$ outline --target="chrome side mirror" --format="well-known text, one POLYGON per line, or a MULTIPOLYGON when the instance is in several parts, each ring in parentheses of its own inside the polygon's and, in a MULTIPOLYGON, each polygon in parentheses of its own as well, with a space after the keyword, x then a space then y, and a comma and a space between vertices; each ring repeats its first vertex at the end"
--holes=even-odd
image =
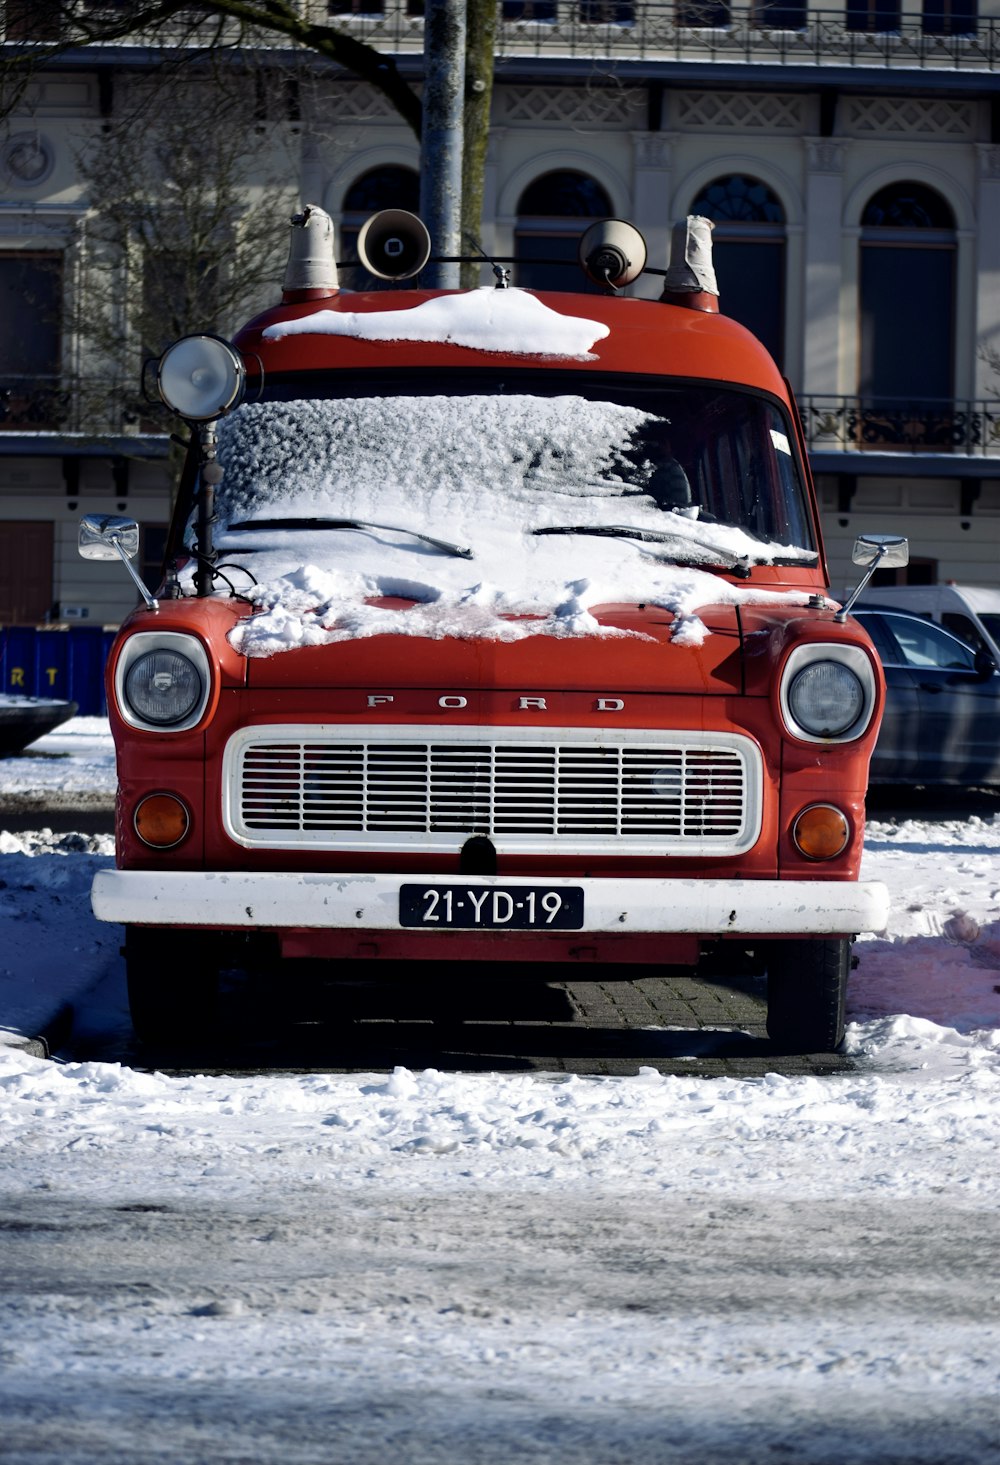
POLYGON ((80 522, 78 547, 81 557, 91 560, 103 561, 114 560, 123 556, 129 559, 137 557, 139 546, 139 530, 136 520, 118 516, 93 514, 84 516, 80 522))
POLYGON ((856 539, 852 554, 852 562, 856 565, 870 567, 873 555, 877 556, 876 568, 899 568, 908 564, 909 554, 907 538, 897 535, 875 534, 863 534, 856 539))
POLYGON ((844 622, 861 594, 867 586, 876 570, 880 568, 898 568, 907 565, 909 557, 908 541, 904 536, 881 534, 863 534, 856 539, 852 554, 852 563, 865 567, 865 573, 843 607, 836 613, 835 620, 840 623, 844 622))
POLYGON ((81 557, 89 560, 102 561, 121 559, 148 609, 158 610, 158 602, 149 592, 130 562, 139 552, 139 529, 136 521, 121 516, 92 514, 83 516, 79 528, 78 547, 81 557))

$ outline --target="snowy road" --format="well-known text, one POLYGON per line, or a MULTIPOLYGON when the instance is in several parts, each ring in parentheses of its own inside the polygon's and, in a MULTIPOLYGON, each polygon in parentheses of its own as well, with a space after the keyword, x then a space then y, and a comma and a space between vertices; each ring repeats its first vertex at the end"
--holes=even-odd
POLYGON ((624 1191, 586 1196, 560 1185, 441 1189, 425 1175, 430 1194, 363 1187, 337 1196, 317 1181, 293 1195, 222 1204, 176 1193, 159 1202, 87 1203, 37 1195, 7 1208, 8 1287, 21 1315, 8 1337, 2 1458, 48 1462, 343 1461, 614 1461, 924 1461, 960 1465, 996 1459, 995 1335, 984 1324, 983 1281, 992 1266, 996 1239, 991 1216, 937 1201, 816 1202, 624 1191))
MULTIPOLYGON (((893 889, 892 927, 883 938, 862 942, 849 996, 851 1071, 835 1074, 705 1078, 642 1069, 626 1077, 435 1071, 165 1075, 111 1062, 50 1062, 0 1046, 0 1460, 11 1465, 325 1465, 329 1462, 640 1465, 651 1462, 984 1465, 1000 1462, 1000 1270, 997 1266, 1000 1110, 1000 814, 987 803, 964 817, 879 817, 871 822, 866 872, 893 889)), ((74 999, 95 1031, 111 1025, 118 936, 91 921, 86 894, 94 867, 111 856, 107 839, 0 832, 0 997, 11 1038, 57 997, 74 999)))

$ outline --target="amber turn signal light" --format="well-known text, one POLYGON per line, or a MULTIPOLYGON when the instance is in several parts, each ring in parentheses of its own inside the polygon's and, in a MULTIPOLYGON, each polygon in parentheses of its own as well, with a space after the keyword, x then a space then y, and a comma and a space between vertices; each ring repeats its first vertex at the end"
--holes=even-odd
POLYGON ((181 842, 188 832, 190 819, 187 808, 176 796, 161 793, 147 796, 137 806, 134 816, 134 825, 139 838, 150 847, 157 849, 171 848, 181 842))
POLYGON ((803 810, 795 820, 792 831, 792 837, 798 851, 808 859, 821 860, 834 858, 844 850, 849 840, 850 830, 846 816, 838 809, 830 805, 818 804, 803 810))

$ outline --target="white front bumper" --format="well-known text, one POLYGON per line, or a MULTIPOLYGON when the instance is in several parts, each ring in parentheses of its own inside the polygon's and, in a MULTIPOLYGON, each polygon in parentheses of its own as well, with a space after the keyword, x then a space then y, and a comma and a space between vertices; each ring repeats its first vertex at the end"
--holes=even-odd
POLYGON ((459 885, 508 891, 523 887, 584 890, 584 932, 775 935, 847 935, 885 930, 888 916, 888 891, 881 883, 810 881, 583 878, 489 877, 374 875, 220 872, 167 872, 103 870, 94 877, 91 905, 98 919, 126 924, 235 928, 373 930, 441 931, 443 926, 400 927, 399 894, 401 884, 459 885))

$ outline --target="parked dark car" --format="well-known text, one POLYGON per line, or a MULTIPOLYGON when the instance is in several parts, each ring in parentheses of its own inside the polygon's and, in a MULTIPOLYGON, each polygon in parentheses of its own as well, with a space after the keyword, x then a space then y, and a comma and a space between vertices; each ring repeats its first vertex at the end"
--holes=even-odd
POLYGON ((17 753, 37 738, 75 717, 79 709, 75 702, 59 702, 53 697, 16 697, 0 692, 0 757, 7 757, 11 753, 17 753))
POLYGON ((16 697, 0 692, 0 758, 10 753, 18 753, 29 744, 75 716, 79 709, 75 702, 59 702, 53 697, 16 697))
POLYGON ((885 671, 887 690, 885 715, 871 762, 872 783, 1000 785, 1000 673, 993 658, 924 618, 888 611, 860 610, 853 613, 872 637, 885 671))
POLYGON ((73 717, 78 711, 77 703, 71 701, 0 694, 0 757, 18 752, 37 739, 73 717))

